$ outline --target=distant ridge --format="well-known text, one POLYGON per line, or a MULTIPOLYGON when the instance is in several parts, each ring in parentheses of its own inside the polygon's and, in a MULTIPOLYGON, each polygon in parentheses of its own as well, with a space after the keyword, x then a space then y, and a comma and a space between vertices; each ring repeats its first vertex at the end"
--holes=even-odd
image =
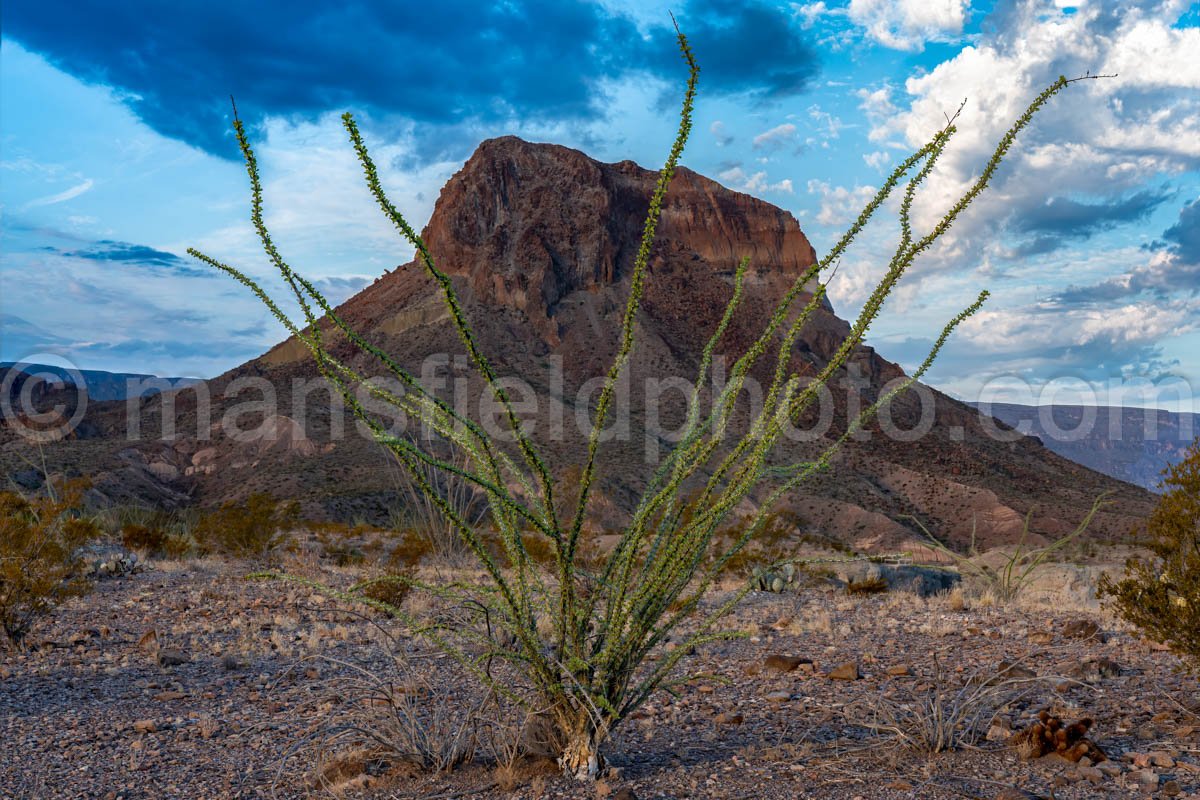
MULTIPOLYGON (((126 399, 129 392, 129 382, 133 381, 135 385, 147 382, 154 384, 165 381, 172 388, 180 388, 200 382, 197 378, 166 378, 148 374, 111 372, 99 370, 78 370, 74 372, 82 377, 89 400, 100 402, 126 399)), ((41 364, 31 364, 20 362, 20 370, 27 374, 50 374, 56 376, 62 384, 75 383, 75 378, 71 370, 57 366, 41 364)), ((17 366, 18 362, 0 362, 0 377, 17 366)), ((154 385, 139 388, 138 394, 147 395, 157 393, 161 389, 154 385)))
POLYGON ((1128 407, 1092 407, 1073 405, 1036 406, 993 402, 986 408, 994 417, 1011 426, 1038 438, 1051 450, 1078 463, 1115 478, 1152 490, 1156 489, 1164 469, 1179 460, 1183 452, 1200 434, 1200 414, 1128 407))

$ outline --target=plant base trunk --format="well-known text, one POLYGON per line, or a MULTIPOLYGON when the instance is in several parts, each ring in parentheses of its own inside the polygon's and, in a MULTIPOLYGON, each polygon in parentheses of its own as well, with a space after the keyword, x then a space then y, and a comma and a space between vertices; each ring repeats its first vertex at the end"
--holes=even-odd
POLYGON ((571 736, 558 761, 564 773, 582 782, 593 782, 599 777, 604 767, 604 762, 595 733, 590 731, 583 731, 571 736))

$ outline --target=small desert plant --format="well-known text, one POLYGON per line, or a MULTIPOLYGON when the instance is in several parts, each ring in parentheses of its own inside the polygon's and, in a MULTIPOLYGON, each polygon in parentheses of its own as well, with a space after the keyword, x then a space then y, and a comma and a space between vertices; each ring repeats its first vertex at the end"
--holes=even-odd
POLYGON ((85 593, 90 585, 85 576, 81 548, 101 533, 93 521, 79 517, 78 512, 84 486, 77 482, 69 482, 58 491, 47 485, 48 494, 30 497, 8 492, 0 493, 0 622, 9 643, 20 646, 36 621, 67 599, 85 593))
POLYGON ((890 736, 896 745, 927 755, 950 751, 975 744, 1001 710, 1014 704, 1037 688, 1051 685, 1049 678, 1027 677, 1018 664, 1002 664, 997 674, 990 677, 983 671, 976 671, 960 683, 952 682, 935 657, 932 680, 914 696, 903 691, 894 694, 885 692, 872 698, 869 703, 852 707, 856 722, 873 731, 890 736))
POLYGON ((1188 449, 1182 460, 1165 471, 1161 487, 1164 492, 1145 527, 1145 544, 1152 554, 1150 558, 1135 557, 1128 561, 1122 578, 1114 580, 1107 575, 1102 576, 1099 592, 1121 617, 1156 639, 1168 645, 1189 664, 1194 671, 1200 672, 1200 439, 1188 449))
MULTIPOLYGON (((715 352, 742 300, 749 258, 736 265, 728 306, 701 356, 680 439, 649 480, 617 544, 593 566, 582 539, 590 514, 603 434, 633 352, 656 232, 669 186, 691 130, 698 69, 685 36, 678 34, 680 49, 690 71, 682 105, 679 130, 649 201, 642 239, 627 275, 628 296, 616 335, 615 355, 603 380, 578 478, 565 485, 543 459, 475 336, 450 276, 440 268, 425 243, 388 197, 356 122, 349 113, 342 118, 372 195, 406 241, 416 248, 418 264, 436 284, 470 362, 503 413, 509 445, 436 395, 387 353, 351 328, 312 283, 294 271, 280 254, 264 222, 262 188, 256 159, 235 108, 234 127, 251 182, 251 219, 268 256, 290 289, 305 319, 298 324, 247 274, 191 248, 188 253, 248 286, 313 357, 321 372, 397 461, 482 569, 484 585, 411 581, 413 588, 481 611, 490 634, 459 644, 458 631, 412 619, 405 622, 423 638, 454 656, 475 678, 505 701, 545 716, 558 732, 560 766, 570 775, 593 780, 603 767, 602 748, 616 727, 655 693, 691 679, 680 672, 682 659, 699 645, 741 634, 717 626, 752 588, 752 579, 703 617, 673 650, 666 647, 681 624, 697 615, 702 599, 727 566, 762 530, 780 502, 813 474, 828 467, 836 449, 896 396, 925 374, 954 329, 982 306, 986 291, 947 324, 911 378, 882 395, 814 460, 779 464, 777 446, 789 425, 814 406, 826 384, 842 374, 896 285, 915 261, 938 241, 987 186, 1018 134, 1047 102, 1071 82, 1062 77, 1041 93, 1006 133, 976 179, 926 234, 913 231, 910 215, 917 192, 957 131, 953 118, 920 150, 900 163, 829 253, 799 274, 777 303, 760 333, 734 362, 723 387, 702 414, 700 391, 708 382, 715 352), (832 270, 869 221, 906 180, 898 203, 899 235, 895 252, 847 335, 823 367, 796 369, 794 354, 800 333, 822 307, 832 270), (356 396, 359 388, 440 435, 461 459, 449 458, 390 431, 356 396), (486 533, 450 501, 429 470, 464 481, 486 500, 488 526, 503 548, 503 562, 491 553, 486 533), (367 379, 332 350, 332 341, 354 345, 384 366, 405 388, 396 394, 367 379), (760 367, 768 378, 762 402, 743 433, 729 435, 747 377, 760 367), (717 534, 753 494, 757 510, 734 541, 722 540, 717 534), (542 538, 554 553, 549 576, 526 548, 527 533, 542 538), (494 659, 510 667, 504 673, 487 670, 494 659), (538 618, 552 621, 547 638, 539 631, 538 618)), ((333 596, 356 602, 361 596, 313 584, 333 596)))
POLYGON ((854 596, 866 596, 885 593, 890 589, 889 584, 887 580, 880 576, 866 576, 860 579, 847 581, 845 588, 845 592, 849 595, 854 596))
POLYGON ((391 615, 397 614, 405 598, 409 593, 415 580, 416 568, 425 557, 432 552, 433 547, 429 540, 411 531, 405 533, 392 549, 380 574, 356 585, 350 591, 372 600, 375 607, 391 615))
POLYGON ((1078 762, 1086 756, 1094 763, 1106 761, 1107 756, 1087 735, 1094 724, 1094 719, 1086 717, 1070 723, 1044 709, 1038 713, 1036 722, 1014 735, 1010 740, 1010 744, 1021 759, 1032 760, 1054 753, 1071 762, 1078 762))
POLYGON ((461 688, 436 679, 403 642, 378 625, 379 641, 366 652, 345 658, 319 657, 335 668, 337 676, 329 681, 333 710, 311 742, 324 755, 320 776, 327 785, 348 774, 347 763, 365 765, 373 762, 383 769, 406 767, 443 773, 474 759, 481 744, 481 732, 494 708, 494 695, 481 689, 477 697, 463 698, 461 688))
POLYGON ((242 502, 228 501, 216 510, 203 515, 197 523, 195 533, 197 540, 208 550, 238 556, 262 556, 283 542, 284 532, 297 524, 299 516, 298 506, 293 502, 279 502, 266 493, 252 493, 242 502))
POLYGON ((962 576, 976 584, 982 594, 990 595, 999 604, 1013 603, 1032 583, 1038 571, 1056 553, 1062 550, 1086 532, 1095 516, 1106 504, 1106 495, 1102 495, 1094 503, 1083 519, 1073 531, 1046 545, 1032 548, 1028 542, 1032 510, 1026 515, 1020 536, 1011 553, 1003 553, 1003 560, 999 567, 992 567, 980 562, 981 555, 976 546, 974 526, 966 554, 958 553, 940 541, 918 520, 907 516, 923 533, 930 547, 953 562, 962 576))

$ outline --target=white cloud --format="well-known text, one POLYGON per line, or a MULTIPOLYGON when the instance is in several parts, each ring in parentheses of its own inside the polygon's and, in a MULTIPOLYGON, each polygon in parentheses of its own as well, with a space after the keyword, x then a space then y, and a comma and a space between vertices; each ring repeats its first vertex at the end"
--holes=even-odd
POLYGON ((795 191, 791 179, 784 179, 775 183, 769 183, 766 171, 759 171, 749 174, 740 166, 736 166, 719 173, 718 177, 722 183, 736 190, 751 194, 759 195, 768 192, 791 194, 795 191))
POLYGON ((24 207, 28 208, 51 205, 65 202, 80 196, 90 190, 94 185, 93 179, 87 179, 82 182, 63 191, 56 194, 35 199, 28 202, 24 207))
POLYGON ((803 4, 793 3, 791 7, 795 13, 801 20, 802 27, 807 28, 812 27, 820 17, 843 13, 840 9, 830 9, 824 1, 803 4))
POLYGON ((981 351, 1000 354, 1025 352, 1032 341, 1041 349, 1101 347, 1110 351, 1152 346, 1165 337, 1188 333, 1199 326, 1200 301, 1176 301, 1169 303, 1154 302, 1134 303, 1103 309, 1063 309, 1043 306, 1024 309, 983 310, 962 325, 961 334, 981 351))
POLYGON ((817 222, 823 225, 836 226, 843 225, 856 219, 866 204, 876 193, 877 189, 869 186, 860 186, 852 188, 841 186, 831 186, 829 183, 817 180, 810 180, 807 184, 807 193, 817 195, 820 201, 820 209, 816 217, 817 222))
POLYGON ((962 34, 968 0, 851 0, 848 10, 850 20, 864 29, 867 37, 888 48, 909 51, 921 51, 926 42, 953 40, 962 34))
POLYGON ((731 144, 734 140, 734 136, 728 133, 722 120, 717 120, 712 123, 710 127, 710 132, 713 136, 718 147, 723 147, 731 144))
POLYGON ((814 126, 823 137, 822 146, 827 148, 830 141, 838 139, 842 130, 847 127, 839 117, 830 113, 823 111, 819 106, 814 104, 807 109, 808 116, 814 122, 814 126))
POLYGON ((780 147, 796 138, 797 127, 791 123, 783 123, 755 136, 752 141, 753 149, 774 149, 780 147))
POLYGON ((872 142, 879 142, 885 139, 889 133, 887 125, 897 112, 897 108, 892 101, 893 88, 889 84, 876 89, 859 89, 854 93, 860 100, 859 109, 864 112, 871 127, 868 137, 872 142))
MULTIPOLYGON (((295 259, 292 266, 311 279, 382 272, 410 259, 412 250, 380 211, 362 181, 362 171, 337 114, 327 114, 314 123, 268 118, 256 149, 264 184, 264 217, 285 258, 295 259)), ((385 137, 373 132, 370 120, 359 121, 388 196, 419 232, 429 218, 440 187, 461 164, 457 162, 436 162, 412 171, 398 168, 413 147, 411 132, 400 131, 385 137)), ((266 261, 259 242, 249 222, 240 222, 205 233, 193 241, 170 242, 168 249, 179 253, 192 245, 214 257, 231 260, 257 275, 274 275, 274 270, 266 261)), ((234 195, 234 203, 248 203, 248 199, 234 195)))
POLYGON ((876 169, 881 169, 886 166, 891 162, 891 154, 886 151, 874 151, 863 155, 864 162, 869 166, 876 169))
MULTIPOLYGON (((935 172, 919 194, 913 217, 918 229, 929 229, 972 182, 1001 137, 1034 97, 1059 76, 1120 72, 1120 77, 1076 83, 1052 100, 1019 137, 986 194, 958 221, 947 245, 963 253, 963 261, 935 258, 924 269, 976 263, 996 248, 1006 219, 1035 217, 1050 196, 1087 196, 1112 199, 1144 187, 1147 181, 1200 167, 1200 99, 1178 89, 1200 89, 1200 61, 1185 54, 1200 52, 1200 28, 1174 29, 1171 14, 1152 15, 1135 7, 1116 12, 1088 5, 1071 14, 1058 13, 1044 3, 1026 0, 1006 17, 1007 27, 904 85, 911 99, 908 109, 877 121, 872 140, 900 140, 908 150, 921 147, 966 97, 968 102, 958 122, 958 132, 935 172)), ((876 107, 874 99, 860 95, 866 107, 876 107)))

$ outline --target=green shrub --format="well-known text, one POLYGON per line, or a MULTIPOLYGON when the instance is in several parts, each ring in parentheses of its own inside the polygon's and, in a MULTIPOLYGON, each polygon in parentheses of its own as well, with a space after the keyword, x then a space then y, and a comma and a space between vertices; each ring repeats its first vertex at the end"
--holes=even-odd
POLYGON ((79 550, 101 533, 95 522, 77 516, 85 485, 71 481, 58 493, 28 498, 11 492, 0 493, 0 622, 9 643, 20 646, 38 619, 48 613, 68 598, 86 593, 90 585, 84 574, 85 565, 79 550))
POLYGON ((282 504, 266 493, 253 493, 241 502, 226 502, 217 510, 203 515, 196 526, 195 535, 200 544, 209 551, 239 556, 262 556, 284 542, 284 532, 298 524, 299 516, 298 506, 293 500, 282 504))
POLYGON ((1168 645, 1187 662, 1191 669, 1200 673, 1200 439, 1187 450, 1184 459, 1164 471, 1164 479, 1160 485, 1164 492, 1146 525, 1143 540, 1152 557, 1134 557, 1127 562, 1123 576, 1118 581, 1103 575, 1098 592, 1121 617, 1155 639, 1168 645))
MULTIPOLYGON (((793 464, 777 464, 783 432, 817 403, 825 386, 842 375, 899 280, 986 188, 1018 134, 1050 99, 1072 82, 1061 78, 1041 93, 1007 132, 973 182, 926 233, 913 230, 911 214, 914 198, 957 130, 953 119, 894 170, 829 253, 803 271, 779 299, 757 339, 737 354, 723 387, 701 413, 701 388, 708 385, 714 355, 741 303, 750 258, 743 258, 734 270, 731 298, 701 357, 679 440, 647 484, 616 545, 593 565, 586 540, 603 431, 612 412, 618 385, 632 358, 655 235, 669 186, 691 129, 698 68, 683 34, 678 42, 690 70, 678 133, 651 196, 640 244, 628 272, 629 294, 615 334, 614 356, 597 397, 590 436, 575 479, 566 482, 546 463, 477 340, 451 279, 387 195, 357 124, 349 113, 342 118, 371 192, 384 214, 416 252, 418 265, 436 285, 471 364, 506 419, 505 443, 423 385, 394 358, 354 330, 317 288, 283 261, 264 222, 262 185, 256 158, 236 111, 233 124, 251 184, 251 220, 268 255, 305 318, 293 321, 252 277, 193 248, 188 253, 246 285, 312 356, 321 372, 411 479, 440 522, 483 571, 483 585, 410 581, 407 585, 479 613, 486 639, 400 616, 415 634, 446 651, 497 696, 547 720, 556 731, 558 763, 568 775, 594 780, 604 765, 602 749, 616 727, 654 695, 689 679, 680 660, 701 644, 738 635, 717 625, 753 587, 752 578, 683 636, 679 626, 696 616, 705 593, 743 549, 762 532, 779 503, 812 475, 829 467, 836 449, 896 396, 923 377, 955 328, 982 306, 986 291, 952 319, 935 338, 928 355, 908 379, 882 395, 816 458, 793 464), (795 372, 795 346, 803 328, 822 308, 833 269, 870 220, 903 183, 896 206, 900 229, 893 255, 837 350, 815 375, 795 372), (449 457, 395 434, 362 404, 360 390, 439 435, 454 450, 449 457), (458 480, 486 503, 487 524, 504 550, 504 559, 492 555, 485 526, 465 515, 429 471, 458 480), (745 434, 728 435, 742 390, 754 369, 770 378, 745 434), (343 358, 343 342, 386 368, 404 387, 396 393, 368 380, 343 358), (717 535, 752 496, 757 510, 733 542, 717 535), (542 539, 554 554, 549 576, 528 550, 527 533, 542 539), (488 669, 495 659, 512 667, 500 673, 488 669)), ((290 576, 263 574, 307 584, 349 602, 362 597, 290 576)))

